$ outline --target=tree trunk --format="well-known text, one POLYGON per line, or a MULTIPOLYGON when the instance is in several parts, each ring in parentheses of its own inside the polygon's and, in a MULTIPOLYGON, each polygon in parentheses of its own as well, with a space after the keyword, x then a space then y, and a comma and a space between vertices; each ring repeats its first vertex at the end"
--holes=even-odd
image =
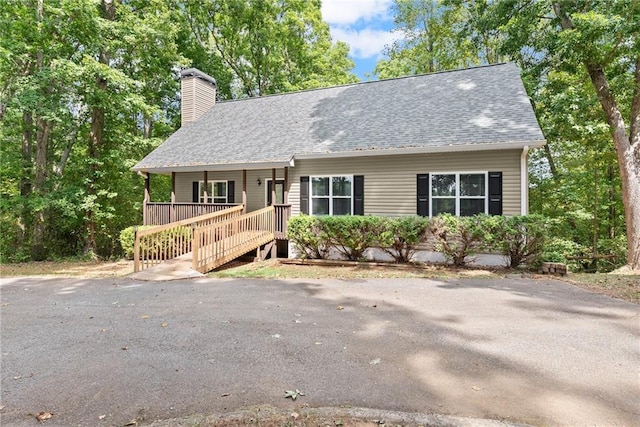
MULTIPOLYGON (((628 244, 627 264, 633 269, 640 269, 640 55, 636 58, 635 69, 635 87, 632 100, 629 133, 627 136, 625 123, 614 96, 611 92, 608 83, 602 64, 596 62, 585 60, 584 63, 597 95, 612 133, 612 137, 618 160, 622 185, 622 197, 625 210, 625 221, 628 244)), ((559 2, 554 2, 552 6, 563 30, 569 30, 574 28, 573 23, 559 2)))
MULTIPOLYGON (((87 194, 92 200, 85 212, 87 237, 85 242, 84 253, 95 255, 97 251, 97 223, 96 216, 98 176, 98 162, 101 148, 103 145, 103 135, 105 123, 105 109, 100 105, 94 105, 92 109, 92 114, 91 127, 88 142, 88 158, 90 162, 89 176, 89 180, 87 188, 87 194)), ((111 21, 115 20, 115 5, 113 0, 102 0, 101 4, 103 17, 105 19, 111 21)), ((97 92, 105 96, 107 87, 107 80, 99 75, 96 79, 97 92)), ((103 46, 99 55, 99 63, 109 66, 110 57, 107 46, 103 46)))
MULTIPOLYGON (((612 132, 613 140, 618 160, 622 185, 622 196, 625 213, 626 231, 628 243, 628 250, 627 263, 633 269, 640 269, 640 139, 638 125, 638 112, 632 108, 631 127, 631 138, 626 133, 626 125, 614 98, 610 91, 606 77, 601 67, 592 63, 587 63, 586 66, 612 132)), ((636 87, 640 85, 640 58, 636 65, 636 87)), ((640 97, 640 91, 637 87, 634 96, 634 105, 640 97)))

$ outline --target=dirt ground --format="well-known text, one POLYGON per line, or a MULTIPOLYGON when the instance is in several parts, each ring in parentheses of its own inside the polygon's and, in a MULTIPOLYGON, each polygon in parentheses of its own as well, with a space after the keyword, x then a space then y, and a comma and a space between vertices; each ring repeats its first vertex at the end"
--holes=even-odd
MULTIPOLYGON (((518 277, 541 278, 548 277, 519 270, 499 269, 487 270, 475 268, 459 269, 438 265, 431 265, 418 267, 391 265, 386 266, 363 264, 356 266, 291 265, 272 260, 261 262, 240 261, 236 260, 209 274, 210 277, 297 278, 411 278, 422 277, 427 278, 502 277, 514 275, 518 277)), ((31 276, 50 276, 92 278, 123 277, 133 272, 133 261, 120 260, 118 261, 54 261, 8 264, 0 264, 0 277, 31 276)), ((638 304, 640 304, 640 272, 621 269, 613 273, 572 273, 567 276, 557 278, 587 290, 638 304)))

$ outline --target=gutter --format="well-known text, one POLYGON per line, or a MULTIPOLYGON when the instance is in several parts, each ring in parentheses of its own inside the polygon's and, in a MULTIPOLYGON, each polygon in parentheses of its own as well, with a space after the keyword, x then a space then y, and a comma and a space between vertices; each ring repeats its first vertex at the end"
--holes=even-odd
POLYGON ((527 157, 528 159, 529 146, 525 145, 522 152, 521 157, 520 167, 521 175, 520 180, 521 178, 521 211, 521 215, 527 215, 528 213, 528 174, 528 166, 527 157))

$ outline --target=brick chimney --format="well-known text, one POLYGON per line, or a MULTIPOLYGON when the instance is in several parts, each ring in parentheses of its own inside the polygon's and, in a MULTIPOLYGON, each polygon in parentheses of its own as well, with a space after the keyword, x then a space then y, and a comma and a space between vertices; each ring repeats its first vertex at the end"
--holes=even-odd
POLYGON ((211 108, 215 104, 217 83, 214 78, 195 68, 190 68, 181 71, 181 124, 184 125, 196 121, 211 108))

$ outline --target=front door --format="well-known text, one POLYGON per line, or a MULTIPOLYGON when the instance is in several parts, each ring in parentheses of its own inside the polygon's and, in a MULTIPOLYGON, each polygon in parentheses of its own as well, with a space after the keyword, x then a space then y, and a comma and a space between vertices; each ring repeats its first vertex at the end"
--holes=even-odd
MULTIPOLYGON (((276 199, 275 204, 284 204, 284 180, 275 180, 275 187, 276 199)), ((267 184, 267 206, 272 206, 272 197, 273 181, 268 179, 267 184)))

